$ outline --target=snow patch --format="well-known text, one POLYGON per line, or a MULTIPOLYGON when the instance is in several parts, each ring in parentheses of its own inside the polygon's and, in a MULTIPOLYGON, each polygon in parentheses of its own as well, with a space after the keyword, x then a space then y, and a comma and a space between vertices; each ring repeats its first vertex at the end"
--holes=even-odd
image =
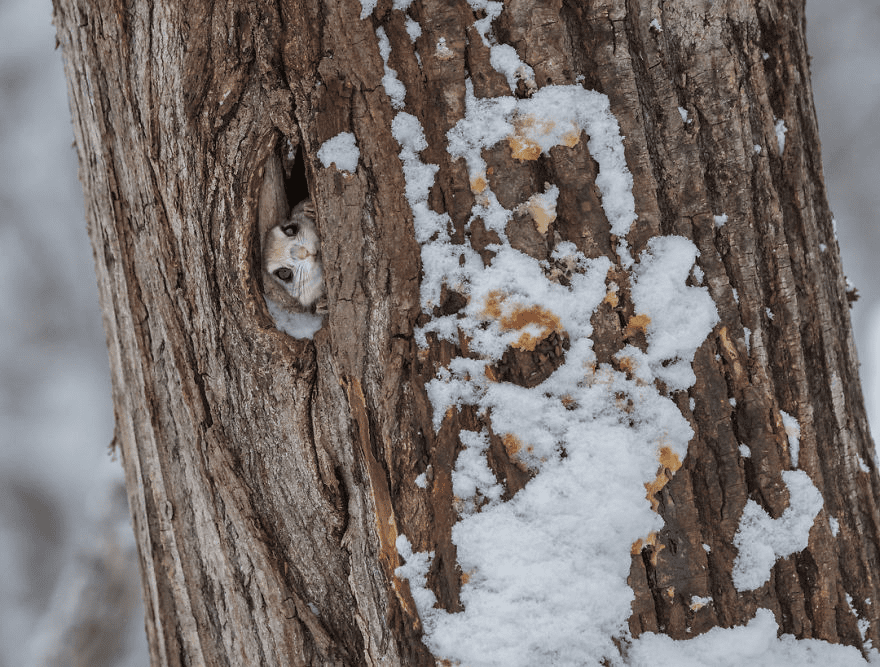
POLYGON ((798 468, 799 450, 799 442, 801 433, 801 429, 797 419, 781 409, 780 412, 789 445, 789 450, 793 468, 798 468))
POLYGON ((534 78, 534 70, 522 61, 513 47, 505 44, 492 46, 490 50, 490 64, 495 70, 504 75, 512 92, 516 92, 518 80, 523 81, 528 89, 533 92, 537 87, 534 78))
POLYGON ((780 155, 784 154, 785 141, 785 137, 787 129, 784 119, 780 119, 775 122, 775 127, 774 127, 778 145, 780 155))
POLYGON ((432 618, 435 604, 437 600, 435 595, 426 585, 427 576, 431 561, 433 557, 433 552, 413 552, 411 544, 405 535, 399 534, 396 539, 395 545, 399 554, 404 558, 405 564, 395 568, 395 575, 400 578, 409 580, 411 593, 424 623, 432 618))
POLYGON ((472 514, 485 502, 490 505, 498 502, 503 493, 503 487, 498 483, 485 458, 489 445, 488 435, 484 432, 461 431, 459 437, 464 449, 458 454, 452 476, 454 495, 458 501, 457 509, 462 516, 472 514))
POLYGON ((746 503, 734 541, 739 552, 734 562, 732 575, 735 588, 741 592, 758 589, 769 580, 771 570, 777 559, 787 557, 807 547, 810 529, 823 504, 822 497, 804 470, 782 471, 782 477, 789 490, 789 506, 779 519, 774 519, 759 505, 751 499, 746 503))
POLYGON ((334 137, 324 142, 317 152, 317 157, 326 169, 335 164, 338 170, 352 173, 356 171, 359 158, 359 152, 354 134, 347 132, 342 132, 334 137))
POLYGON ((423 472, 416 477, 415 482, 416 486, 422 489, 426 489, 428 485, 428 477, 431 473, 432 466, 430 465, 423 472))
POLYGON ((415 42, 417 38, 421 36, 422 32, 420 24, 410 17, 408 15, 405 20, 405 28, 411 42, 415 42))
POLYGON ((448 60, 454 57, 454 52, 448 48, 445 37, 440 37, 437 42, 435 46, 435 56, 440 60, 448 60))
MULTIPOLYGON (((448 226, 451 222, 447 214, 438 214, 430 210, 427 204, 428 195, 438 169, 437 165, 423 163, 417 154, 428 147, 421 124, 415 116, 405 112, 399 112, 392 121, 392 134, 401 146, 400 158, 402 162, 405 181, 405 195, 414 215, 415 234, 417 242, 424 243, 437 234, 442 241, 448 238, 448 226)), ((422 259, 426 277, 442 274, 442 267, 434 267, 430 262, 426 264, 427 259, 423 248, 422 259)))
POLYGON ((646 334, 649 345, 648 353, 630 345, 618 353, 618 357, 630 357, 636 361, 636 375, 644 381, 651 382, 656 377, 665 383, 670 390, 683 390, 693 385, 696 379, 691 366, 696 350, 718 321, 717 309, 706 288, 686 286, 687 277, 699 252, 691 241, 683 237, 669 236, 651 238, 633 271, 633 285, 631 291, 636 313, 647 317, 646 334))
POLYGON ((495 40, 492 34, 492 23, 501 13, 503 9, 503 3, 498 1, 490 0, 468 0, 468 3, 474 11, 484 13, 484 18, 475 21, 474 26, 480 36, 483 43, 486 47, 490 47, 495 40))
POLYGON ((836 537, 838 536, 840 527, 839 522, 835 517, 829 516, 828 520, 830 529, 833 536, 836 537))
POLYGON ((378 0, 361 0, 361 4, 362 10, 361 9, 360 19, 364 19, 371 15, 375 8, 378 0))
POLYGON ((689 605, 691 611, 697 611, 710 604, 714 601, 711 597, 704 597, 693 595, 691 598, 689 605))
POLYGON ((404 84, 397 77, 396 70, 389 67, 388 62, 391 51, 390 42, 383 27, 377 27, 376 32, 381 57, 383 61, 384 73, 382 81, 385 90, 390 99, 393 108, 399 110, 404 107, 406 91, 404 84))
MULTIPOLYGON (((665 635, 646 632, 633 642, 628 652, 627 664, 642 667, 704 667, 709 664, 715 667, 778 667, 782 665, 797 665, 801 667, 865 667, 868 663, 857 648, 813 639, 799 639, 789 634, 777 635, 779 629, 772 612, 766 609, 758 609, 753 619, 745 626, 730 628, 714 628, 703 634, 688 640, 674 640, 665 635)), ((880 659, 880 654, 873 649, 870 653, 871 665, 880 659)))
MULTIPOLYGON (((596 184, 602 195, 602 204, 614 235, 620 238, 625 236, 636 218, 631 175, 626 165, 623 146, 617 121, 611 113, 607 96, 575 86, 545 86, 527 100, 510 97, 478 99, 474 96, 472 82, 468 79, 466 95, 466 116, 447 132, 449 154, 454 158, 464 158, 468 166, 472 189, 478 195, 484 194, 486 186, 486 165, 481 152, 506 139, 515 159, 534 160, 556 146, 576 146, 584 131, 590 137, 588 146, 591 156, 600 164, 596 184)), ((510 215, 487 193, 483 198, 481 214, 488 214, 487 225, 499 232, 510 215)), ((618 251, 625 267, 632 263, 625 243, 621 242, 618 251)))

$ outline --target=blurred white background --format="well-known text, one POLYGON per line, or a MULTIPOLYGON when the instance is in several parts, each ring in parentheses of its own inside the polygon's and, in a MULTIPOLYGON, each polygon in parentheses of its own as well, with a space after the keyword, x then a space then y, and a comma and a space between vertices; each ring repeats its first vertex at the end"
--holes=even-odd
POLYGON ((114 430, 108 364, 82 199, 60 51, 56 49, 49 0, 0 0, 0 341, 0 667, 39 665, 148 665, 133 538, 124 493, 120 491, 121 465, 107 454, 114 430), (86 654, 78 661, 62 654, 64 646, 76 646, 86 654))
POLYGON ((880 420, 880 284, 878 271, 880 255, 880 39, 880 3, 876 0, 807 0, 808 46, 812 61, 812 78, 821 139, 825 178, 832 210, 838 223, 838 232, 845 272, 859 290, 861 299, 854 304, 852 312, 866 403, 876 442, 880 420))
MULTIPOLYGON (((148 665, 133 540, 124 497, 120 464, 107 455, 113 427, 106 349, 97 300, 91 253, 87 238, 60 51, 53 49, 55 41, 49 0, 0 0, 0 332, 0 667, 47 665, 148 665), (61 648, 73 645, 90 654, 78 662, 64 655, 61 648), (83 599, 100 612, 83 626, 83 599)), ((874 425, 880 423, 880 293, 872 279, 880 254, 880 186, 880 39, 880 4, 875 0, 808 0, 809 42, 827 185, 838 225, 845 270, 862 293, 853 310, 867 402, 874 425)))

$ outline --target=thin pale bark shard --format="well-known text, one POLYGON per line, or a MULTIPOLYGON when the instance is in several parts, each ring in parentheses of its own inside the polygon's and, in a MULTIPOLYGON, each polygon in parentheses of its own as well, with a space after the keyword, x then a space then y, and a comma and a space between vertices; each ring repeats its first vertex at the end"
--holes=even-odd
POLYGON ((379 560, 385 573, 386 579, 391 582, 394 592, 404 611, 411 619, 415 629, 419 629, 418 614, 412 600, 407 584, 399 580, 395 574, 395 570, 400 564, 396 543, 398 532, 391 496, 388 487, 387 473, 373 454, 366 400, 360 382, 356 377, 344 380, 349 405, 356 427, 355 435, 365 462, 369 485, 369 490, 374 506, 376 526, 376 533, 379 538, 379 560))
POLYGON ((267 159, 263 168, 263 182, 260 192, 258 206, 258 231, 260 240, 264 237, 266 232, 280 221, 286 219, 289 213, 290 206, 285 195, 284 186, 284 177, 280 158, 273 152, 267 159))

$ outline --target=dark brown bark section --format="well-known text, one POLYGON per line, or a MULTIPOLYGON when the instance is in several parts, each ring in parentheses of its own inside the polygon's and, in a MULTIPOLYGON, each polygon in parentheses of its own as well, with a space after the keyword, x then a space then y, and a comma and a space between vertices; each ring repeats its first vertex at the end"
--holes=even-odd
MULTIPOLYGON (((168 3, 164 4, 57 3, 56 19, 67 56, 72 106, 111 357, 118 432, 142 563, 149 635, 153 664, 357 664, 366 657, 426 654, 394 618, 397 600, 386 587, 390 572, 378 569, 377 511, 366 483, 374 477, 356 448, 359 423, 350 419, 339 383, 359 356, 351 347, 349 363, 330 351, 327 336, 317 345, 288 338, 273 328, 259 294, 256 221, 261 165, 282 132, 296 137, 292 91, 282 84, 282 16, 269 4, 168 3)), ((339 223, 358 226, 361 204, 339 223)), ((366 340, 353 328, 352 339, 366 340)))
MULTIPOLYGON (((439 367, 464 351, 436 341, 420 353, 412 336, 419 319, 419 251, 413 232, 374 28, 383 25, 392 45, 391 65, 407 88, 406 110, 420 118, 430 145, 421 158, 440 166, 430 200, 488 260, 492 233, 464 226, 474 202, 464 165, 447 155, 445 134, 464 114, 465 77, 471 77, 478 97, 510 94, 505 79, 492 69, 466 1, 424 0, 409 8, 423 33, 411 46, 401 13, 384 0, 365 21, 355 0, 172 2, 55 0, 56 25, 65 53, 73 116, 113 374, 117 427, 141 559, 153 664, 431 664, 406 584, 395 579, 397 533, 437 555, 429 581, 446 609, 460 609, 451 477, 460 429, 481 426, 471 408, 452 414, 435 436, 424 388, 439 367), (257 211, 266 157, 285 151, 285 139, 303 149, 322 240, 330 313, 314 342, 293 340, 273 328, 260 295, 257 211), (343 130, 356 134, 360 165, 352 176, 321 167, 315 156, 320 144, 343 130), (413 480, 430 465, 434 476, 426 493, 413 480), (435 46, 442 36, 453 57, 439 59, 435 46)), ((676 638, 747 621, 758 606, 773 609, 784 632, 861 645, 846 594, 872 626, 867 637, 877 643, 878 562, 878 481, 862 403, 839 256, 825 200, 800 1, 694 0, 579 2, 511 0, 495 25, 496 34, 534 68, 538 86, 576 81, 608 95, 624 136, 639 217, 628 238, 638 252, 653 235, 675 233, 693 239, 722 322, 696 355, 697 386, 674 398, 697 432, 683 466, 658 495, 666 526, 656 545, 634 556, 630 583, 636 592, 630 630, 662 630, 676 638), (751 497, 777 517, 788 503, 780 472, 792 466, 779 409, 798 417, 802 428, 800 464, 823 494, 825 505, 804 553, 777 562, 768 585, 740 595, 732 586, 733 538, 744 503, 751 497), (773 129, 777 117, 787 124, 785 150, 780 156, 773 129), (694 612, 688 607, 692 595, 713 596, 714 603, 694 612), (840 535, 832 537, 827 516, 840 520, 840 535), (750 445, 751 459, 739 456, 739 442, 750 445), (712 216, 723 212, 729 221, 719 229, 712 216)), ((536 236, 529 216, 516 218, 507 231, 519 249, 543 259, 556 238, 570 240, 589 256, 616 256, 595 182, 596 166, 583 142, 532 162, 516 161, 506 145, 486 152, 491 187, 509 208, 550 182, 559 185, 558 216, 547 237, 536 236)), ((626 272, 618 268, 619 304, 604 304, 594 318, 596 354, 607 363, 626 342, 645 343, 626 323, 633 314, 626 272)), ((566 348, 562 337, 501 361, 498 379, 529 384, 551 371, 566 348)), ((490 460, 514 494, 529 479, 494 435, 490 460)), ((450 292, 442 307, 453 313, 462 303, 450 292)))

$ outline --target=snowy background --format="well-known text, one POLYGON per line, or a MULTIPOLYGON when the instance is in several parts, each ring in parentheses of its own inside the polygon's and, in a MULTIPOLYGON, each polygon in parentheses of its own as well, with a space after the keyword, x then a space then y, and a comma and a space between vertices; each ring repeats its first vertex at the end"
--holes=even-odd
MULTIPOLYGON (((0 0, 0 286, 0 498, 0 667, 47 664, 74 664, 58 651, 65 642, 100 648, 83 664, 132 666, 148 664, 131 536, 118 462, 107 455, 113 428, 106 349, 97 300, 91 253, 86 234, 60 51, 55 50, 49 0, 0 0), (92 619, 108 626, 108 634, 78 632, 75 621, 85 612, 75 604, 82 590, 100 591, 100 598, 91 597, 92 619)), ((875 217, 880 208, 880 44, 874 38, 880 28, 880 8, 875 0, 808 0, 809 41, 827 184, 838 227, 846 272, 862 293, 853 310, 867 404, 874 424, 880 423, 880 295, 870 275, 880 253, 880 228, 875 217)))
POLYGON ((880 249, 880 101, 880 44, 876 37, 880 28, 880 4, 875 0, 807 0, 808 46, 812 61, 812 78, 821 139, 825 178, 832 210, 838 223, 838 232, 845 272, 859 290, 861 297, 853 306, 852 313, 861 367, 861 375, 869 417, 874 429, 876 442, 880 420, 880 287, 877 268, 880 249))
POLYGON ((113 432, 108 363, 87 233, 60 51, 56 49, 49 0, 0 0, 0 303, 0 667, 49 664, 148 665, 137 572, 131 568, 134 545, 124 493, 120 493, 121 465, 107 455, 113 432), (80 663, 65 659, 59 650, 64 643, 99 647, 80 663), (77 630, 73 620, 110 622, 108 635, 77 630), (100 597, 89 616, 76 603, 84 586, 100 597), (117 610, 101 605, 103 597, 117 610), (108 587, 93 585, 103 579, 108 587))

